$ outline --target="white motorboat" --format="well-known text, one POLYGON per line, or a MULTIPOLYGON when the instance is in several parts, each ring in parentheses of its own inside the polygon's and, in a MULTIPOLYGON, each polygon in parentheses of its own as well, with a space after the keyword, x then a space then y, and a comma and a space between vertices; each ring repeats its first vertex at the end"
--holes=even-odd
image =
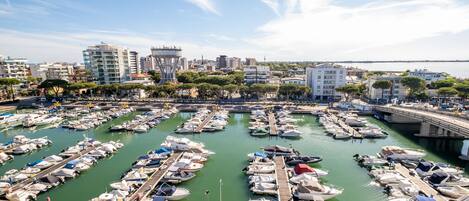
POLYGON ((426 156, 426 154, 423 150, 415 149, 403 148, 396 146, 384 146, 379 154, 382 158, 386 159, 395 160, 419 160, 425 156, 426 156))
POLYGON ((52 173, 53 176, 61 177, 72 178, 73 178, 78 175, 77 174, 75 170, 71 169, 62 168, 52 173))
POLYGON ((180 160, 173 164, 169 169, 169 171, 175 172, 178 171, 192 172, 196 172, 202 169, 204 166, 203 164, 192 162, 191 160, 187 159, 180 159, 180 160))
POLYGON ((388 161, 381 158, 375 157, 377 156, 365 155, 355 155, 355 160, 361 165, 369 167, 374 166, 380 166, 384 165, 388 163, 388 161))
POLYGON ((276 181, 276 177, 272 174, 261 174, 257 175, 252 175, 248 177, 249 183, 249 184, 260 183, 275 183, 276 181))
POLYGON ((469 195, 469 189, 459 186, 440 186, 442 187, 437 187, 437 190, 442 194, 449 197, 456 199, 463 197, 465 195, 469 195))
POLYGON ((136 169, 138 170, 133 170, 128 173, 124 176, 123 180, 128 181, 145 181, 148 177, 149 176, 142 171, 138 169, 136 169))
POLYGON ((192 179, 196 176, 194 173, 190 172, 179 171, 177 172, 168 172, 164 177, 165 181, 169 182, 170 183, 179 183, 187 181, 192 179))
POLYGON ((131 190, 131 186, 125 181, 127 180, 122 180, 122 181, 109 184, 112 189, 124 191, 129 192, 131 190))
POLYGON ((35 125, 37 126, 50 125, 48 124, 60 123, 63 119, 64 118, 57 116, 53 115, 51 116, 46 116, 46 117, 42 119, 37 121, 35 125))
POLYGON ((351 117, 346 117, 344 122, 348 125, 351 126, 359 127, 361 126, 365 126, 367 122, 366 120, 358 117, 353 116, 351 117))
POLYGON ((282 137, 300 137, 302 133, 302 132, 295 129, 287 129, 289 130, 285 130, 279 135, 282 137))
POLYGON ((31 127, 37 125, 39 121, 40 122, 43 121, 49 115, 36 114, 32 113, 34 114, 30 114, 25 117, 22 124, 23 124, 24 127, 31 127))
POLYGON ((59 156, 55 155, 50 155, 52 156, 48 156, 43 159, 43 160, 51 163, 55 163, 54 164, 59 162, 63 160, 63 158, 59 156))
POLYGON ((251 191, 256 194, 267 195, 277 195, 277 185, 272 183, 255 183, 253 187, 251 187, 251 191))
POLYGON ((247 167, 246 174, 250 175, 253 174, 266 174, 271 173, 275 171, 275 166, 271 165, 250 165, 247 167))
POLYGON ((456 186, 469 187, 469 178, 467 178, 463 176, 452 175, 444 172, 435 172, 437 173, 433 173, 430 177, 427 178, 428 182, 434 186, 438 187, 443 186, 456 186))
POLYGON ((328 186, 324 185, 321 185, 319 182, 310 180, 308 181, 301 181, 295 189, 293 195, 299 199, 302 200, 317 200, 317 196, 325 200, 331 199, 339 195, 343 192, 343 190, 328 186))
POLYGON ((293 176, 294 177, 290 178, 290 182, 294 184, 298 184, 303 181, 307 181, 311 180, 314 181, 318 181, 317 176, 312 174, 306 174, 304 173, 299 175, 293 176))
POLYGON ((441 163, 436 163, 425 161, 421 161, 423 162, 419 162, 419 163, 415 169, 419 176, 423 177, 430 176, 434 173, 437 172, 444 172, 453 175, 462 175, 463 173, 464 172, 460 169, 451 167, 449 165, 441 163))
POLYGON ((37 193, 31 191, 23 190, 19 190, 6 194, 6 198, 9 200, 16 201, 21 201, 36 200, 37 198, 37 193))
POLYGON ((176 200, 180 200, 185 198, 190 195, 190 191, 184 188, 177 188, 177 187, 165 184, 163 184, 157 189, 155 194, 153 196, 153 200, 160 200, 158 199, 167 200, 171 200, 169 201, 176 200))
POLYGON ((9 155, 4 152, 0 152, 0 164, 4 164, 5 162, 13 159, 13 156, 9 155))
POLYGON ((203 163, 207 161, 207 158, 199 154, 190 152, 185 152, 182 156, 181 158, 184 159, 188 159, 193 162, 198 163, 203 163))

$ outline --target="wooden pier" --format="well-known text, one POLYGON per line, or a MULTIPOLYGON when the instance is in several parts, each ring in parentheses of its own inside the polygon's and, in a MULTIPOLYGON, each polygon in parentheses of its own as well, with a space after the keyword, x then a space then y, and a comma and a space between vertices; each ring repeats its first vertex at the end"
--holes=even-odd
POLYGON ((78 158, 96 149, 98 147, 90 147, 73 156, 69 157, 54 165, 34 175, 34 176, 20 182, 14 185, 10 188, 10 192, 12 192, 20 189, 33 182, 38 180, 43 177, 48 175, 55 171, 64 166, 69 162, 78 158))
POLYGON ((269 112, 268 114, 269 128, 269 134, 273 136, 277 136, 278 135, 278 131, 276 121, 275 114, 273 112, 269 112))
POLYGON ((206 125, 207 125, 210 120, 212 120, 213 116, 215 115, 216 111, 211 111, 207 116, 202 122, 202 123, 198 125, 196 129, 195 128, 194 133, 201 133, 206 125))
POLYGON ((335 115, 331 113, 330 114, 336 123, 343 129, 347 132, 351 134, 353 138, 363 138, 363 135, 356 130, 352 127, 348 125, 343 121, 335 115))
POLYGON ((167 159, 164 162, 157 171, 156 171, 147 179, 145 183, 138 188, 133 194, 129 195, 127 201, 138 200, 140 200, 148 196, 160 181, 167 173, 172 164, 173 164, 178 161, 184 152, 178 152, 180 153, 175 153, 173 154, 167 159))
POLYGON ((398 163, 398 164, 395 165, 395 170, 398 172, 403 176, 408 179, 419 188, 421 192, 425 194, 427 196, 431 196, 437 201, 447 201, 447 199, 446 199, 428 184, 423 181, 419 176, 412 176, 407 168, 398 163))
POLYGON ((289 178, 287 172, 285 161, 283 156, 276 156, 274 157, 275 169, 276 179, 278 188, 277 191, 278 197, 278 201, 289 201, 293 200, 293 198, 291 188, 289 184, 289 178))

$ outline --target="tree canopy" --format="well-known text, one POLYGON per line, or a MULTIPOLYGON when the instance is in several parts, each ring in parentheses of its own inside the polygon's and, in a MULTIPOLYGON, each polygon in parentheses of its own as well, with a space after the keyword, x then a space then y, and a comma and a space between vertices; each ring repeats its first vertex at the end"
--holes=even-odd
POLYGON ((401 81, 402 85, 408 88, 409 90, 409 97, 415 97, 415 95, 421 92, 425 89, 425 82, 423 79, 416 77, 403 77, 401 81))
POLYGON ((346 84, 345 86, 339 87, 335 89, 336 91, 344 94, 347 101, 349 101, 349 98, 355 95, 359 92, 359 87, 357 85, 353 84, 346 84))
POLYGON ((6 90, 9 97, 11 97, 14 101, 15 99, 15 91, 13 85, 16 85, 21 83, 18 79, 14 78, 0 78, 0 85, 2 85, 6 87, 8 87, 11 89, 6 90))
POLYGON ((58 97, 60 92, 68 86, 68 82, 64 80, 58 79, 48 79, 44 81, 37 87, 44 89, 53 91, 56 97, 58 97))

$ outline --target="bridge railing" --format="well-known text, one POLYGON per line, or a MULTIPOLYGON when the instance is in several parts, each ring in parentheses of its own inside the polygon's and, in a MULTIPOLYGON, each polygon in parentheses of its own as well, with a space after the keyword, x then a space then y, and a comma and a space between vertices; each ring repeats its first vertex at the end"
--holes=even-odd
POLYGON ((455 133, 469 137, 469 128, 462 126, 450 121, 440 119, 426 115, 418 114, 417 113, 400 110, 399 108, 395 108, 383 106, 375 106, 375 109, 385 112, 392 113, 400 115, 414 119, 421 121, 430 123, 431 124, 445 129, 455 133))

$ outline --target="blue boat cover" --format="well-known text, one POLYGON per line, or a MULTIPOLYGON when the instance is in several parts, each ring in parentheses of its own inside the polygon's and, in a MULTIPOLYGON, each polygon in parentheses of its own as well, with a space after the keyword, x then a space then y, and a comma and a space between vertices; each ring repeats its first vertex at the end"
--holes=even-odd
POLYGON ((1 113, 0 116, 8 117, 13 116, 14 116, 14 114, 6 112, 5 113, 1 113))
POLYGON ((74 169, 76 165, 79 161, 80 160, 71 160, 73 161, 70 161, 63 167, 69 169, 74 169))
POLYGON ((38 161, 31 162, 26 165, 29 167, 30 167, 34 166, 43 161, 44 160, 36 160, 38 161))
POLYGON ((257 157, 267 158, 267 154, 266 154, 263 152, 256 152, 255 151, 254 156, 257 157))
POLYGON ((433 198, 424 196, 421 195, 417 195, 416 198, 417 201, 437 201, 433 198))
POLYGON ((167 148, 160 148, 156 150, 155 149, 154 153, 159 154, 166 153, 170 153, 171 151, 171 149, 167 148))

